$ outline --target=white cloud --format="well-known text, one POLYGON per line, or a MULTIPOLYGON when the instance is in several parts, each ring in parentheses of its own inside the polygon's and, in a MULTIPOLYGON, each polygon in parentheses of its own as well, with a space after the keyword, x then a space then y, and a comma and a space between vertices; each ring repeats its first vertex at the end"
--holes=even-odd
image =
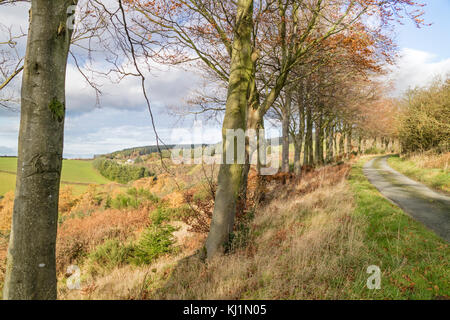
MULTIPOLYGON (((146 89, 152 106, 162 108, 175 105, 178 106, 185 104, 185 99, 193 89, 200 83, 199 76, 194 73, 177 68, 153 64, 152 70, 145 73, 146 81, 146 89)), ((128 110, 141 110, 146 108, 141 86, 141 80, 137 77, 129 76, 116 83, 112 82, 111 79, 99 77, 93 81, 100 86, 99 88, 102 93, 100 97, 100 106, 103 107, 128 110)), ((88 84, 74 65, 69 64, 67 69, 66 92, 68 111, 77 113, 92 111, 96 103, 95 92, 88 84)), ((96 70, 101 70, 102 66, 98 65, 96 70)))
POLYGON ((16 155, 17 151, 17 141, 19 128, 19 124, 20 120, 16 112, 13 117, 0 117, 0 155, 16 155))
POLYGON ((6 26, 12 26, 15 28, 22 28, 23 32, 27 32, 29 13, 30 3, 22 2, 18 2, 11 5, 2 5, 1 23, 6 26))
POLYGON ((398 96, 400 95, 409 88, 419 87, 428 85, 436 76, 444 76, 450 72, 450 58, 438 61, 436 61, 436 55, 431 53, 407 48, 401 50, 399 59, 397 61, 397 65, 392 68, 392 73, 387 80, 391 80, 395 86, 395 95, 398 96))

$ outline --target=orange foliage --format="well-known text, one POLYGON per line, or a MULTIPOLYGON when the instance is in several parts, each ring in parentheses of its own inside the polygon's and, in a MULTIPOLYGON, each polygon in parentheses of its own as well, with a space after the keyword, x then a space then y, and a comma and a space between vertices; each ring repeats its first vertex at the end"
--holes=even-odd
POLYGON ((184 203, 185 205, 185 199, 184 195, 180 192, 179 191, 175 191, 167 195, 162 199, 167 202, 169 207, 172 208, 180 208, 184 203))
POLYGON ((0 202, 0 233, 5 232, 3 233, 7 233, 10 229, 11 225, 11 221, 13 209, 14 201, 14 192, 10 191, 4 195, 4 197, 0 202))
POLYGON ((65 186, 60 190, 59 197, 59 203, 58 207, 60 215, 65 215, 65 214, 70 212, 73 207, 78 203, 79 199, 73 196, 73 188, 70 186, 65 186))
POLYGON ((72 201, 75 202, 70 206, 70 210, 65 213, 76 212, 81 212, 85 213, 87 212, 91 212, 97 209, 99 205, 99 201, 96 197, 97 193, 97 186, 95 185, 89 185, 87 191, 81 195, 82 196, 78 199, 72 201))
MULTIPOLYGON (((335 185, 347 177, 351 169, 351 165, 347 163, 338 165, 322 167, 318 169, 303 172, 302 176, 296 179, 290 174, 280 174, 272 176, 267 176, 261 177, 266 185, 266 188, 275 190, 279 187, 280 183, 285 184, 293 184, 291 195, 292 193, 303 194, 311 193, 321 187, 333 186, 335 185)), ((278 196, 275 191, 275 196, 278 196)))
POLYGON ((159 196, 169 195, 174 189, 177 189, 177 186, 174 177, 167 173, 161 173, 157 177, 152 177, 140 179, 134 182, 133 183, 133 187, 138 188, 142 188, 147 190, 159 196))
POLYGON ((11 222, 14 200, 14 194, 12 191, 5 194, 3 199, 0 200, 0 283, 2 283, 6 269, 6 258, 8 242, 8 237, 6 236, 9 232, 11 226, 11 222))
POLYGON ((188 203, 191 210, 190 214, 182 217, 183 222, 184 222, 190 226, 190 228, 188 231, 192 232, 201 233, 209 233, 210 222, 212 217, 212 213, 214 208, 214 200, 211 195, 208 196, 204 199, 194 197, 195 189, 190 189, 184 193, 184 199, 186 203, 188 203))
POLYGON ((347 177, 351 169, 351 165, 347 163, 339 165, 322 167, 320 169, 305 173, 297 184, 295 190, 298 193, 304 194, 312 192, 316 190, 320 187, 334 186, 335 185, 347 177))

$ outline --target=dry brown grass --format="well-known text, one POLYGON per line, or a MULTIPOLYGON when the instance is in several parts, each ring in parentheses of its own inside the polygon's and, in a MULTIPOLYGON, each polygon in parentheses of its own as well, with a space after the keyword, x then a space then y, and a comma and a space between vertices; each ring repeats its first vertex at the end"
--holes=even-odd
MULTIPOLYGON (((342 171, 334 169, 339 180, 327 180, 324 172, 315 176, 307 185, 316 184, 312 181, 323 181, 314 191, 306 195, 292 190, 293 185, 287 185, 284 189, 278 186, 277 195, 273 200, 257 213, 251 224, 251 243, 231 254, 218 257, 206 264, 193 257, 180 262, 173 270, 167 282, 160 286, 150 283, 150 289, 147 298, 156 299, 239 299, 246 298, 269 299, 306 299, 339 298, 353 276, 351 265, 363 248, 362 235, 357 222, 349 216, 353 210, 353 197, 346 182, 341 179, 345 176, 342 171), (329 286, 333 283, 337 284, 333 289, 329 286)), ((295 189, 303 190, 304 184, 296 184, 295 189)))
POLYGON ((353 195, 344 179, 348 172, 348 166, 338 166, 322 169, 306 175, 305 179, 281 186, 277 180, 269 182, 266 191, 269 195, 251 222, 248 245, 236 249, 232 253, 217 257, 206 264, 191 254, 201 247, 205 235, 193 234, 186 230, 180 229, 181 237, 176 236, 183 248, 177 257, 164 257, 151 266, 141 267, 122 267, 115 270, 109 275, 89 281, 85 288, 93 288, 87 295, 82 292, 71 292, 65 297, 92 299, 238 299, 246 298, 279 299, 304 299, 337 298, 347 289, 346 284, 353 278, 352 262, 360 254, 363 247, 362 235, 357 222, 349 216, 353 210, 353 195), (336 287, 329 287, 334 282, 336 287))
POLYGON ((450 166, 450 152, 440 154, 432 153, 424 153, 411 155, 409 158, 411 160, 415 163, 421 168, 438 169, 443 169, 444 171, 448 171, 450 166))
POLYGON ((148 266, 121 266, 106 275, 84 279, 83 291, 67 291, 61 286, 59 298, 68 299, 239 299, 246 298, 279 299, 304 299, 339 298, 353 276, 352 262, 363 250, 362 235, 357 222, 350 215, 353 210, 353 196, 344 178, 348 173, 348 166, 334 166, 306 174, 304 179, 283 185, 276 179, 267 183, 266 191, 268 196, 249 225, 250 231, 248 245, 238 247, 229 254, 220 256, 206 263, 199 260, 194 254, 203 245, 205 234, 192 233, 187 225, 178 222, 179 230, 174 234, 181 249, 176 256, 165 256, 148 266))
POLYGON ((1 289, 4 277, 6 270, 6 258, 8 243, 8 236, 11 225, 11 221, 13 209, 14 201, 14 194, 11 190, 11 192, 6 193, 0 201, 0 289, 1 289))
POLYGON ((83 299, 89 300, 136 299, 143 299, 148 295, 147 288, 148 281, 154 284, 159 283, 163 285, 170 275, 170 270, 181 260, 192 255, 203 244, 205 237, 204 235, 195 234, 189 231, 189 226, 179 221, 170 223, 180 229, 173 233, 176 240, 176 244, 179 248, 177 255, 167 255, 162 257, 152 264, 142 266, 126 265, 115 268, 110 273, 97 276, 89 274, 82 279, 82 290, 67 290, 64 285, 60 285, 58 295, 59 299, 72 299, 76 300, 83 299))
MULTIPOLYGON (((353 197, 345 180, 349 169, 349 165, 339 165, 305 173, 302 179, 275 177, 264 182, 263 190, 252 170, 249 180, 249 199, 253 199, 256 192, 264 192, 266 196, 249 225, 249 231, 247 245, 234 247, 232 252, 205 263, 193 255, 204 243, 206 233, 193 233, 189 225, 179 222, 170 222, 180 228, 174 233, 179 249, 177 254, 164 256, 151 265, 145 266, 124 265, 117 267, 107 274, 83 274, 83 290, 67 290, 63 284, 59 289, 59 298, 64 299, 240 299, 244 298, 281 299, 304 299, 339 298, 353 276, 352 262, 363 250, 362 237, 358 222, 349 216, 353 209, 353 197)), ((78 210, 89 213, 84 216, 66 219, 59 227, 57 245, 57 265, 60 275, 69 264, 80 262, 83 269, 82 255, 91 251, 108 239, 117 239, 123 243, 133 238, 150 223, 149 214, 153 207, 143 207, 131 210, 100 209, 95 198, 96 190, 89 190, 77 202, 67 195, 68 213, 78 210)), ((158 180, 144 179, 135 183, 134 187, 143 187, 157 194, 170 194, 166 198, 171 207, 178 207, 181 201, 180 194, 170 195, 175 189, 169 178, 163 175, 158 180)), ((4 261, 1 248, 0 242, 0 261, 4 261)))
POLYGON ((10 191, 9 193, 8 191, 0 201, 0 233, 8 233, 11 227, 11 221, 14 202, 14 192, 10 191))
POLYGON ((148 225, 149 221, 149 213, 155 208, 146 207, 142 207, 134 210, 120 210, 112 209, 95 211, 90 216, 68 219, 59 227, 57 241, 56 254, 57 268, 58 272, 63 272, 67 266, 75 261, 84 254, 103 242, 108 239, 118 239, 125 242, 129 237, 140 231, 148 225))

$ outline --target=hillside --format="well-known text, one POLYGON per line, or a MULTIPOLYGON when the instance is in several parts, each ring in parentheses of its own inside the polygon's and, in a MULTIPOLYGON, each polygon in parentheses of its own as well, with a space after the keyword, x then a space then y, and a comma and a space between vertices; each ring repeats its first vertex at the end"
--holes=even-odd
MULTIPOLYGON (((67 290, 64 285, 66 278, 60 273, 60 298, 67 299, 430 299, 449 296, 448 273, 450 249, 447 244, 386 200, 373 188, 362 174, 361 167, 369 157, 352 164, 325 167, 306 174, 301 180, 291 179, 284 184, 285 176, 281 175, 267 178, 264 184, 264 198, 255 203, 247 214, 239 217, 227 253, 205 263, 199 257, 198 253, 202 246, 207 230, 201 228, 201 220, 187 220, 182 217, 190 213, 175 186, 167 186, 168 179, 163 177, 159 183, 136 182, 136 186, 152 191, 153 197, 141 196, 139 206, 121 209, 128 219, 121 222, 118 210, 98 211, 89 217, 73 221, 62 227, 61 240, 90 238, 92 242, 84 249, 86 258, 76 259, 83 273, 83 286, 81 291, 67 290), (366 287, 367 269, 371 265, 381 266, 382 274, 382 290, 371 290, 366 287), (150 233, 165 245, 160 246, 144 240, 150 233), (139 249, 155 255, 149 260, 140 260, 139 249), (120 231, 105 241, 100 239, 119 227, 120 231), (97 223, 102 223, 102 230, 94 231, 97 223), (82 223, 76 232, 69 230, 82 223), (168 233, 154 233, 165 229, 168 233)), ((208 210, 211 199, 198 184, 193 190, 195 207, 208 210)), ((250 177, 250 194, 257 194, 256 175, 250 177)))
POLYGON ((189 148, 196 148, 202 146, 202 147, 209 146, 206 144, 185 144, 175 145, 159 145, 159 147, 155 145, 138 147, 127 148, 122 150, 115 151, 107 154, 95 155, 94 154, 94 158, 98 158, 103 157, 110 159, 122 159, 135 158, 141 156, 154 154, 160 151, 164 151, 172 149, 176 146, 182 148, 188 147, 189 148))
MULTIPOLYGON (((206 264, 198 256, 208 231, 213 204, 206 177, 216 179, 217 168, 198 165, 183 165, 173 166, 167 161, 168 173, 161 169, 157 179, 150 177, 135 181, 127 188, 111 185, 107 189, 89 188, 80 196, 63 189, 60 199, 60 222, 57 245, 57 262, 59 285, 59 297, 63 299, 419 299, 430 299, 449 296, 448 273, 450 250, 446 243, 385 199, 373 188, 362 174, 361 165, 371 158, 366 156, 349 164, 326 166, 305 174, 299 179, 281 174, 264 178, 260 186, 254 171, 250 175, 246 215, 239 215, 227 252, 206 264), (367 268, 372 264, 382 268, 382 289, 373 291, 366 288, 367 268), (66 283, 68 276, 65 272, 71 264, 78 265, 82 274, 82 290, 67 290, 66 283)), ((0 228, 7 228, 13 200, 5 198, 0 204, 0 228)), ((161 164, 157 159, 150 158, 143 163, 154 168, 161 164)), ((5 256, 6 238, 0 241, 0 258, 5 256)))

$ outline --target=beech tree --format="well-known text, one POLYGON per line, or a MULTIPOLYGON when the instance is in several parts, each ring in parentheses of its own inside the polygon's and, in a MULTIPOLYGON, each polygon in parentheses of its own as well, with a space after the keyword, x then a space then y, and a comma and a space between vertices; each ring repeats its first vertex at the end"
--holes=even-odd
POLYGON ((56 299, 56 274, 55 251, 58 216, 58 200, 62 160, 65 107, 65 80, 67 59, 72 34, 72 30, 67 24, 69 6, 76 4, 75 0, 32 0, 31 4, 27 48, 24 64, 21 95, 21 117, 19 137, 17 180, 9 247, 8 246, 7 267, 4 288, 4 299, 56 299))
MULTIPOLYGON (((18 157, 15 197, 4 287, 4 299, 57 299, 55 250, 58 219, 58 204, 63 150, 64 124, 66 109, 65 95, 66 69, 70 47, 73 41, 90 41, 94 36, 99 37, 99 32, 103 32, 107 26, 102 18, 86 9, 84 13, 84 28, 80 28, 74 33, 74 15, 78 0, 32 0, 29 12, 29 23, 26 52, 23 67, 20 107, 21 113, 19 134, 18 157)), ((22 69, 18 63, 16 70, 4 81, 4 86, 8 85, 8 79, 17 76, 22 69)), ((97 1, 93 0, 91 8, 100 8, 106 13, 106 8, 101 5, 96 7, 97 1)), ((1 6, 20 1, 0 1, 1 6)), ((83 73, 88 83, 95 88, 95 84, 83 73)), ((122 69, 116 68, 116 72, 125 76, 122 69)), ((91 2, 86 0, 82 6, 87 7, 91 2)), ((82 72, 73 53, 77 68, 82 72)), ((76 43, 80 48, 84 48, 83 43, 76 43)), ((119 24, 123 32, 124 24, 119 24)))

